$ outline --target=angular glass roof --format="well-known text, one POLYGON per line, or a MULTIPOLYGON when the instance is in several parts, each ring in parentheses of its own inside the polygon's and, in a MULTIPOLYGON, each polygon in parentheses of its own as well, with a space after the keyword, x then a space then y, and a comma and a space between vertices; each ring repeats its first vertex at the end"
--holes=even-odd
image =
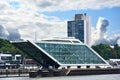
POLYGON ((58 61, 62 64, 106 64, 102 59, 91 50, 86 46, 84 45, 79 45, 71 44, 73 45, 69 44, 61 44, 47 43, 35 43, 44 50, 58 61))
POLYGON ((29 41, 23 42, 13 42, 13 44, 24 52, 31 57, 36 61, 40 63, 44 66, 46 67, 53 66, 57 68, 62 65, 88 65, 86 64, 91 65, 108 65, 108 63, 100 56, 93 50, 89 47, 78 40, 73 39, 69 40, 69 39, 64 40, 61 39, 57 40, 45 40, 38 42, 33 42, 29 41))

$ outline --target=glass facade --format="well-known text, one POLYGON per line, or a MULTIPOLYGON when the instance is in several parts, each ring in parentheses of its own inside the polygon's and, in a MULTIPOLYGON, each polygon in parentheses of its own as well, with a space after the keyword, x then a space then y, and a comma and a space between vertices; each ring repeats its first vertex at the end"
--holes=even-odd
POLYGON ((76 44, 60 44, 56 43, 58 44, 54 43, 35 43, 44 50, 58 61, 62 64, 107 64, 100 58, 91 50, 85 45, 81 45, 80 43, 80 45, 76 44))
MULTIPOLYGON (((99 64, 97 65, 102 64, 106 64, 106 62, 101 58, 93 51, 90 48, 83 44, 76 42, 70 42, 72 43, 68 42, 54 42, 44 41, 38 42, 32 43, 34 42, 26 41, 28 42, 23 42, 13 43, 13 44, 29 56, 36 61, 42 65, 43 67, 48 68, 50 67, 48 66, 52 66, 56 68, 57 68, 63 65, 63 64, 66 65, 80 65, 84 64, 87 65, 85 64, 91 65, 89 64, 94 65, 99 64)), ((74 39, 73 41, 75 41, 74 39)))
POLYGON ((24 42, 12 43, 26 54, 32 58, 34 60, 42 65, 43 67, 48 68, 49 66, 53 66, 57 68, 60 66, 60 65, 53 60, 49 57, 43 52, 34 45, 28 41, 29 42, 24 42))
POLYGON ((75 21, 68 21, 68 37, 75 37, 75 38, 80 40, 80 41, 84 42, 84 20, 77 20, 75 21))

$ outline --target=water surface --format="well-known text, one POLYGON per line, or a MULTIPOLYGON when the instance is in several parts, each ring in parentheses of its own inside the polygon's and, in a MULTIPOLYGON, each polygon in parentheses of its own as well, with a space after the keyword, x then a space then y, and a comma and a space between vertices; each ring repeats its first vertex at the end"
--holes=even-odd
POLYGON ((4 78, 0 78, 0 80, 120 80, 120 74, 108 74, 104 75, 88 75, 84 76, 86 75, 82 76, 84 75, 80 76, 67 76, 53 77, 39 77, 35 78, 23 77, 12 77, 4 78))

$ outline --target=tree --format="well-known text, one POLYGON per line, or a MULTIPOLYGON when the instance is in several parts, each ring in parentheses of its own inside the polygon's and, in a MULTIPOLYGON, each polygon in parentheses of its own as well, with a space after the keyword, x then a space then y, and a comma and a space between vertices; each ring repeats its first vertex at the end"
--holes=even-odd
POLYGON ((120 46, 119 48, 118 44, 114 45, 114 48, 112 48, 107 44, 101 44, 97 45, 93 45, 92 48, 101 56, 105 59, 107 60, 112 59, 116 59, 120 58, 120 46))
POLYGON ((22 51, 21 51, 15 47, 7 40, 0 39, 0 52, 11 52, 18 53, 22 53, 22 51))
POLYGON ((114 48, 114 50, 116 54, 115 53, 117 59, 118 57, 120 60, 120 48, 117 43, 116 45, 115 43, 114 48))

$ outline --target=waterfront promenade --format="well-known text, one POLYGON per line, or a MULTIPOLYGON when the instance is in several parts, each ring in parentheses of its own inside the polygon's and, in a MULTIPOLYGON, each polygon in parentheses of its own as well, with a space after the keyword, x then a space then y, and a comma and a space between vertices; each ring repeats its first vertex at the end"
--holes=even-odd
POLYGON ((20 77, 21 76, 22 77, 29 76, 29 72, 34 70, 35 71, 37 70, 33 69, 0 69, 0 78, 7 77, 20 77))
POLYGON ((25 76, 34 77, 32 76, 38 77, 36 76, 47 77, 62 76, 66 76, 81 75, 89 75, 104 74, 120 74, 120 69, 119 68, 115 68, 101 69, 91 69, 87 68, 89 69, 63 69, 53 70, 55 69, 51 70, 53 69, 48 70, 44 70, 32 69, 0 69, 0 78, 3 77, 11 77, 15 76, 16 77, 20 77, 21 75, 21 77, 25 76))

